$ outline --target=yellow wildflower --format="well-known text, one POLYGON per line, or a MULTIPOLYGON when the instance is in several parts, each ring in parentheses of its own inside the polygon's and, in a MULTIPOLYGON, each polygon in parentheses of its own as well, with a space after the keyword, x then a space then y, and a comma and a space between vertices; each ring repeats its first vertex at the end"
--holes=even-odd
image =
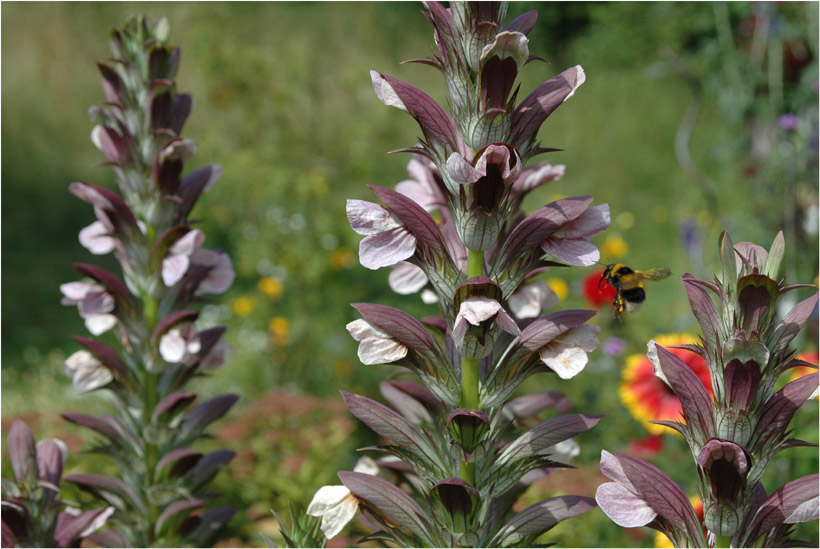
POLYGON ((274 344, 278 346, 286 345, 289 341, 290 329, 290 322, 286 318, 279 316, 272 318, 269 322, 268 326, 272 336, 274 344))
POLYGON ((569 288, 567 284, 563 279, 557 278, 551 278, 546 281, 552 290, 560 300, 564 299, 568 296, 569 292, 569 288))
POLYGON ((276 300, 282 297, 283 293, 283 284, 279 279, 270 276, 259 279, 258 286, 261 291, 272 299, 276 300))
POLYGON ((329 261, 331 268, 336 271, 352 267, 356 261, 355 256, 351 250, 346 248, 339 248, 330 254, 329 261))
POLYGON ((609 235, 606 239, 601 249, 601 253, 602 257, 609 258, 611 259, 625 256, 628 252, 629 246, 621 237, 614 235, 609 235))
POLYGON ((239 316, 245 316, 249 314, 254 308, 254 302, 250 297, 246 296, 242 296, 233 301, 233 309, 235 313, 239 316))

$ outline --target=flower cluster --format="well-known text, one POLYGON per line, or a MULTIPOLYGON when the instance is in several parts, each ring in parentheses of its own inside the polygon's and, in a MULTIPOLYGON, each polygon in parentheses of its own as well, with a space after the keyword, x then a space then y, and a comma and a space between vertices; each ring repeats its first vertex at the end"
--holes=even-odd
POLYGON ((49 438, 37 442, 28 426, 22 420, 14 420, 8 434, 8 449, 15 482, 3 482, 2 547, 66 547, 79 546, 82 540, 86 539, 104 545, 107 535, 96 531, 104 526, 108 518, 115 510, 112 506, 82 511, 59 498, 63 468, 68 455, 68 449, 61 440, 49 438))
POLYGON ((346 212, 352 228, 363 237, 359 250, 360 264, 371 269, 393 267, 388 282, 400 294, 420 293, 425 303, 438 303, 442 315, 418 320, 403 311, 378 304, 353 304, 361 317, 347 325, 363 364, 395 364, 409 369, 422 383, 400 380, 381 384, 382 394, 397 412, 367 397, 343 392, 349 411, 390 443, 374 449, 390 456, 376 461, 377 470, 339 472, 344 487, 322 488, 307 512, 323 517, 322 528, 328 537, 335 535, 358 507, 377 537, 402 546, 527 546, 559 522, 593 508, 594 500, 578 496, 561 496, 541 501, 516 514, 511 507, 529 483, 563 463, 561 455, 573 453, 571 437, 592 428, 601 416, 574 414, 541 421, 522 433, 524 425, 549 407, 567 408, 560 394, 548 392, 511 398, 522 382, 534 373, 549 372, 567 380, 580 372, 598 343, 598 327, 587 323, 595 311, 567 310, 541 315, 558 300, 544 281, 529 280, 550 266, 590 266, 601 257, 590 237, 609 226, 608 205, 592 205, 592 196, 562 198, 526 215, 521 210, 522 199, 533 189, 564 176, 564 168, 544 161, 525 168, 525 162, 544 151, 536 137, 541 125, 586 79, 579 65, 547 81, 518 103, 517 74, 531 60, 527 39, 538 14, 530 11, 505 24, 507 6, 503 3, 452 3, 450 9, 429 1, 425 14, 433 27, 437 49, 433 57, 413 60, 441 70, 448 85, 452 115, 421 90, 393 77, 372 70, 372 85, 381 102, 409 113, 419 124, 424 140, 403 151, 414 153, 407 170, 412 178, 390 188, 371 186, 380 203, 349 199, 346 212))
POLYGON ((712 281, 699 280, 686 273, 682 278, 694 314, 703 333, 701 342, 678 347, 704 358, 711 375, 711 396, 696 373, 673 352, 651 341, 648 355, 655 368, 655 374, 675 392, 682 406, 682 421, 653 421, 676 430, 688 441, 697 468, 706 537, 684 492, 663 471, 644 461, 625 455, 602 452, 601 471, 613 481, 599 486, 596 498, 603 511, 616 523, 627 528, 648 525, 665 533, 676 546, 700 546, 731 543, 731 547, 792 546, 790 524, 818 519, 818 474, 810 475, 789 482, 769 495, 760 480, 767 466, 777 453, 790 447, 811 445, 790 437, 789 425, 797 409, 817 392, 818 373, 802 376, 776 391, 776 382, 786 370, 800 366, 817 367, 797 358, 790 345, 816 307, 819 294, 806 298, 778 319, 778 305, 783 295, 807 285, 788 285, 778 276, 785 249, 782 233, 778 234, 769 250, 748 242, 733 245, 726 231, 719 239, 723 276, 712 281))
POLYGON ((194 142, 179 135, 192 106, 191 95, 177 93, 174 80, 180 60, 180 49, 167 46, 168 26, 165 18, 150 26, 142 16, 111 32, 112 60, 100 64, 106 103, 89 109, 95 125, 90 137, 114 172, 120 193, 85 182, 71 183, 69 191, 92 206, 97 220, 79 233, 80 243, 93 254, 114 254, 122 269, 122 277, 92 264, 75 264, 83 279, 61 285, 64 305, 75 305, 92 336, 114 335, 108 340, 80 337, 74 338, 83 348, 66 359, 66 370, 79 394, 107 388, 114 397, 116 415, 64 414, 65 419, 94 431, 100 438, 96 449, 114 458, 120 473, 119 478, 95 474, 75 474, 65 478, 112 506, 114 512, 108 522, 112 527, 104 543, 116 546, 149 546, 159 543, 209 544, 235 511, 229 506, 199 512, 206 504, 204 487, 235 453, 219 450, 204 455, 190 447, 213 421, 226 414, 238 397, 226 394, 191 407, 198 395, 186 390, 187 381, 220 366, 228 349, 220 326, 202 330, 196 323, 198 312, 188 307, 202 296, 225 292, 233 282, 234 272, 228 254, 204 247, 206 235, 187 220, 196 200, 221 177, 221 168, 215 164, 182 176, 185 162, 197 151, 194 142))

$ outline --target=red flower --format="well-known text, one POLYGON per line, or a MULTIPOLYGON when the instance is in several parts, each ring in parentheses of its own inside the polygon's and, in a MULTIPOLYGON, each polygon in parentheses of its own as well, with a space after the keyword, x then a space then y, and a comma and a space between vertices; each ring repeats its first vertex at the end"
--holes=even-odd
POLYGON ((658 454, 663 449, 663 437, 659 434, 651 434, 641 440, 629 442, 628 451, 629 455, 643 459, 650 459, 658 454))
MULTIPOLYGON (((680 420, 682 412, 681 403, 668 385, 654 374, 654 367, 645 354, 636 354, 627 358, 626 366, 623 372, 623 380, 619 388, 619 393, 621 400, 635 418, 642 422, 653 420, 680 420)), ((698 355, 689 351, 670 348, 670 346, 696 342, 696 338, 682 334, 660 335, 655 340, 657 344, 662 346, 679 357, 696 373, 711 396, 712 394, 711 378, 706 362, 698 355)), ((667 428, 660 425, 645 423, 647 430, 653 434, 661 434, 669 432, 667 428)))
POLYGON ((583 297, 594 307, 598 308, 603 304, 610 304, 614 299, 617 291, 605 281, 601 283, 599 288, 599 282, 604 272, 603 269, 592 273, 583 280, 583 297))

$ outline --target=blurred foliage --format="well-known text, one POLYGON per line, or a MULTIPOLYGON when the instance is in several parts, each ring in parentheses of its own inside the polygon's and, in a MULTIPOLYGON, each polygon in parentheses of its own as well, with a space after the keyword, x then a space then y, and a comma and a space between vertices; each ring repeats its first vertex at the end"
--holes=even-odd
MULTIPOLYGON (((105 33, 135 12, 168 17, 184 59, 178 79, 179 90, 194 94, 195 107, 184 133, 199 144, 195 163, 221 163, 225 175, 194 210, 209 238, 207 247, 221 247, 232 256, 238 275, 233 291, 203 311, 203 324, 225 323, 235 353, 224 367, 200 383, 244 395, 221 433, 247 457, 217 478, 240 509, 226 544, 264 546, 258 531, 277 539, 270 507, 285 514, 288 501, 305 507, 320 484, 336 483, 335 470, 352 467, 356 448, 373 443, 340 405, 339 388, 378 397, 377 383, 395 369, 361 365, 344 325, 356 317, 348 303, 363 301, 394 305, 421 317, 435 311, 413 296, 398 296, 389 291, 386 272, 374 272, 357 265, 358 236, 347 226, 345 198, 373 199, 367 184, 392 186, 406 177, 407 156, 386 153, 414 143, 420 130, 401 112, 384 107, 373 94, 368 71, 374 68, 415 84, 442 101, 444 80, 428 67, 397 62, 425 55, 433 41, 418 4, 398 3, 4 3, 2 9, 2 380, 4 433, 10 416, 24 414, 39 438, 55 434, 77 441, 77 432, 60 422, 54 412, 77 408, 61 361, 77 347, 69 336, 85 332, 74 308, 60 306, 58 284, 76 278, 70 264, 91 259, 77 241, 77 232, 93 220, 89 207, 68 195, 67 185, 76 179, 113 187, 112 176, 94 166, 103 160, 90 141, 87 107, 103 98, 94 61, 106 57, 105 33)), ((562 492, 592 495, 601 478, 597 466, 601 448, 624 451, 647 433, 619 403, 617 389, 624 356, 645 350, 646 341, 661 332, 697 331, 678 277, 688 271, 703 279, 717 269, 717 233, 726 226, 735 241, 752 240, 767 247, 779 228, 785 231, 787 276, 792 283, 817 281, 817 3, 548 3, 524 2, 511 5, 512 16, 532 8, 541 12, 529 49, 550 63, 533 62, 524 70, 522 90, 528 90, 572 64, 583 64, 588 80, 566 105, 552 114, 540 136, 545 146, 562 148, 547 159, 568 166, 565 178, 531 194, 528 210, 560 196, 591 194, 612 207, 612 227, 598 238, 603 259, 626 261, 638 269, 667 264, 677 276, 651 285, 644 310, 615 323, 605 305, 597 318, 603 335, 623 337, 627 348, 619 358, 594 353, 585 372, 570 381, 539 375, 524 390, 564 390, 578 411, 608 414, 598 427, 580 439, 579 470, 556 473, 529 491, 530 501, 562 492), (777 125, 785 113, 798 117, 794 130, 777 125), (691 162, 675 148, 682 139, 691 162)), ((547 537, 567 546, 653 546, 648 532, 621 530, 596 510, 570 522, 547 537)), ((764 480, 769 492, 791 478, 819 470, 815 451, 798 448, 783 453, 764 480)), ((663 449, 651 458, 694 495, 692 463, 681 440, 665 434, 663 449)), ((582 281, 557 268, 544 277, 567 290, 560 308, 583 307, 582 281)), ((817 405, 810 402, 797 418, 798 437, 817 442, 817 405)), ((817 523, 801 526, 802 539, 817 539, 817 523)), ((800 345, 816 348, 816 321, 800 345)), ((85 398, 81 412, 96 413, 94 398, 85 398)))

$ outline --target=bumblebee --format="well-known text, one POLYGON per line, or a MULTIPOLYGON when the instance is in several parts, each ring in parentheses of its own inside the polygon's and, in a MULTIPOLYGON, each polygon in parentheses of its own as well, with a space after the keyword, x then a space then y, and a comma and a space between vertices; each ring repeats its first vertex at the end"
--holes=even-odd
POLYGON ((646 299, 645 280, 662 280, 668 277, 672 272, 666 267, 659 267, 646 270, 635 270, 623 264, 609 264, 606 268, 599 281, 599 291, 604 280, 616 289, 616 295, 613 301, 613 315, 617 320, 624 311, 632 313, 640 309, 646 299))

